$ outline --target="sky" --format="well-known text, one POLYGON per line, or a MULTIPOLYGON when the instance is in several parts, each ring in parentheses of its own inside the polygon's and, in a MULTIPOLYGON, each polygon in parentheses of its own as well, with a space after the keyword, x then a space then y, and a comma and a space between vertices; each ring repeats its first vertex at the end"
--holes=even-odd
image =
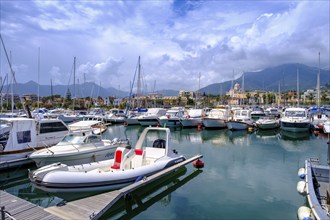
MULTIPOLYGON (((95 1, 64 1, 44 0, 40 1, 26 0, 0 0, 0 31, 8 56, 11 61, 17 82, 24 83, 32 80, 43 85, 71 85, 75 74, 76 84, 92 81, 105 88, 111 87, 128 91, 133 80, 139 56, 141 57, 141 68, 144 92, 166 89, 195 91, 200 87, 231 80, 240 76, 245 71, 255 71, 286 63, 299 63, 318 67, 320 51, 320 68, 329 68, 330 26, 330 0, 294 1, 281 0, 271 1, 256 0, 252 1, 232 1, 212 0, 200 1, 167 0, 95 1), (76 57, 75 73, 74 75, 74 57, 76 57)), ((0 72, 3 80, 10 71, 3 44, 1 48, 0 72)))

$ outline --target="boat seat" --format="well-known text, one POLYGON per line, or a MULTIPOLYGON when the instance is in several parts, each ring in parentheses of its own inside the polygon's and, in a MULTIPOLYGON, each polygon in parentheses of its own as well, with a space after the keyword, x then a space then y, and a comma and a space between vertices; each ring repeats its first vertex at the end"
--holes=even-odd
POLYGON ((164 148, 165 150, 166 145, 166 141, 162 139, 156 139, 153 143, 153 148, 164 148))
POLYGON ((123 153, 121 149, 117 149, 115 153, 114 160, 114 164, 110 167, 113 169, 120 169, 120 167, 122 160, 123 153))
POLYGON ((142 166, 143 162, 143 159, 145 151, 142 150, 144 149, 135 149, 135 154, 131 161, 131 164, 132 168, 136 168, 142 166))

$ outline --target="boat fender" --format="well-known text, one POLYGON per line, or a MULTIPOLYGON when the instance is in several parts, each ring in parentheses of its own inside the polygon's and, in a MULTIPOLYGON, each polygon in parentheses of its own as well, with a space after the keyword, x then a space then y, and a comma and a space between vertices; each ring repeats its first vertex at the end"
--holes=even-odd
POLYGON ((306 194, 306 182, 304 181, 299 181, 297 184, 297 190, 299 194, 304 195, 306 194))
POLYGON ((139 176, 138 176, 135 181, 135 183, 145 178, 144 177, 143 175, 139 176))
POLYGON ((189 119, 190 117, 190 115, 187 115, 186 118, 189 119))
POLYGON ((193 162, 193 166, 198 169, 205 167, 204 166, 204 162, 202 160, 198 159, 194 161, 193 162))
POLYGON ((198 124, 198 128, 197 126, 198 130, 202 130, 202 124, 198 124))
POLYGON ((300 168, 298 171, 298 176, 302 179, 306 178, 305 177, 305 168, 300 168))
POLYGON ((301 206, 298 210, 298 219, 301 220, 313 220, 315 219, 312 213, 312 211, 309 207, 303 206, 301 206))
POLYGON ((129 125, 128 124, 125 120, 124 125, 125 126, 129 125))

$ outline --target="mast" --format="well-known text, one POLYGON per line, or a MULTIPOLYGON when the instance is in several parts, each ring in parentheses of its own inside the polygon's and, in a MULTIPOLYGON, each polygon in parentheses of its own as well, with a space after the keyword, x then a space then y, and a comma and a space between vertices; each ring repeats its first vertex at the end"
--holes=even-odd
MULTIPOLYGON (((140 55, 138 58, 137 68, 135 69, 134 78, 133 76, 133 81, 130 86, 130 91, 128 103, 126 106, 125 114, 125 118, 127 116, 128 110, 131 104, 131 100, 133 88, 134 86, 135 78, 137 70, 138 70, 138 78, 139 76, 138 82, 141 80, 140 79, 140 55)), ((141 86, 141 82, 140 81, 140 86, 141 86)), ((139 83, 138 84, 138 88, 139 87, 139 83)), ((137 94, 139 90, 139 88, 138 89, 137 94)))
POLYGON ((74 57, 74 65, 73 74, 74 72, 73 81, 73 111, 75 111, 75 78, 76 64, 76 57, 74 57))
POLYGON ((244 100, 245 90, 244 85, 245 87, 245 77, 244 72, 243 70, 242 79, 242 91, 243 95, 242 100, 244 106, 244 100))
POLYGON ((297 105, 299 108, 300 102, 300 95, 299 92, 300 94, 299 89, 299 70, 297 65, 297 105))
MULTIPOLYGON (((11 80, 11 112, 13 113, 14 105, 14 100, 13 87, 15 72, 13 72, 11 80)), ((10 53, 10 61, 12 62, 11 50, 10 53)), ((13 115, 12 113, 11 117, 13 117, 13 115)))
MULTIPOLYGON (((140 59, 140 55, 138 58, 138 75, 137 90, 137 97, 140 97, 142 92, 141 91, 142 87, 141 89, 141 68, 140 59)), ((134 84, 134 81, 133 82, 134 84)))
POLYGON ((195 108, 197 108, 197 103, 199 99, 200 87, 200 80, 201 74, 199 71, 199 83, 198 90, 196 94, 195 108))
POLYGON ((39 105, 40 101, 40 84, 39 86, 40 80, 39 82, 40 76, 40 46, 38 49, 38 95, 37 99, 38 97, 37 101, 38 99, 37 108, 39 112, 40 103, 39 105))
POLYGON ((320 51, 319 54, 319 69, 317 77, 317 105, 319 109, 320 106, 320 51))
POLYGON ((53 89, 52 78, 51 80, 51 101, 54 101, 53 93, 53 89))
POLYGON ((280 82, 279 80, 278 89, 278 108, 280 106, 281 98, 281 93, 280 88, 281 90, 280 86, 280 82))

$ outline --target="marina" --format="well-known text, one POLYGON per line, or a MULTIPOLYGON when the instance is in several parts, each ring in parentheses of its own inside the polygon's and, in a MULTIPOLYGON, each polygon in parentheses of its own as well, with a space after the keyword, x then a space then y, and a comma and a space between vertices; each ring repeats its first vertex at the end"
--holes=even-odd
MULTIPOLYGON (((297 209, 308 201, 296 192, 296 186, 298 179, 297 170, 304 166, 306 158, 317 157, 322 161, 326 161, 327 144, 328 136, 321 134, 316 136, 312 133, 293 133, 277 130, 231 131, 227 129, 213 130, 191 128, 187 129, 171 128, 171 142, 176 150, 188 158, 201 154, 206 165, 201 172, 196 173, 196 169, 191 164, 183 167, 187 170, 181 172, 181 176, 167 177, 155 186, 147 186, 141 195, 132 196, 132 200, 119 199, 117 204, 106 212, 102 218, 123 218, 127 217, 140 219, 154 219, 164 215, 168 219, 206 218, 229 219, 297 219, 297 209), (147 193, 151 191, 151 195, 147 193)), ((26 168, 21 168, 1 173, 1 190, 32 203, 49 210, 58 210, 61 204, 73 204, 103 194, 64 193, 47 193, 34 187, 28 179, 28 169, 32 170, 37 168, 33 166, 26 168)), ((116 137, 129 140, 134 145, 144 128, 136 126, 113 125, 103 134, 105 138, 112 139, 116 137)), ((92 209, 88 210, 89 216, 93 213, 92 209)))

